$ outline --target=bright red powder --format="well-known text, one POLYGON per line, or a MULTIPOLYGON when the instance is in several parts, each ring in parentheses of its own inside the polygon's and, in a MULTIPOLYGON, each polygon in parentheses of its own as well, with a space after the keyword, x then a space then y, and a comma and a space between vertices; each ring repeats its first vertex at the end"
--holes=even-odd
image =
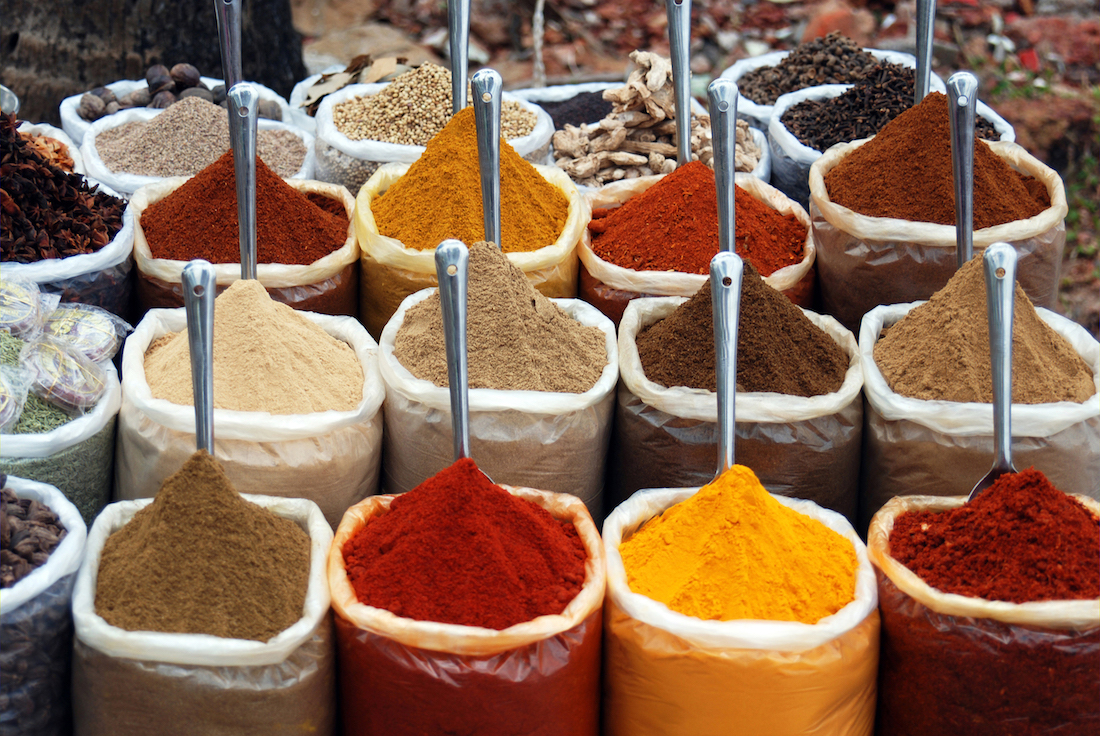
POLYGON ((943 512, 908 512, 897 517, 890 539, 890 554, 932 586, 947 593, 1017 603, 1046 600, 1094 599, 1100 596, 1100 521, 1075 499, 1055 489, 1043 473, 1032 468, 1004 476, 972 502, 943 512))
POLYGON ((370 520, 342 549, 348 575, 359 602, 417 620, 501 629, 544 615, 561 613, 584 585, 586 552, 573 523, 554 519, 544 508, 513 495, 487 480, 472 460, 462 459, 393 501, 389 512, 370 520))

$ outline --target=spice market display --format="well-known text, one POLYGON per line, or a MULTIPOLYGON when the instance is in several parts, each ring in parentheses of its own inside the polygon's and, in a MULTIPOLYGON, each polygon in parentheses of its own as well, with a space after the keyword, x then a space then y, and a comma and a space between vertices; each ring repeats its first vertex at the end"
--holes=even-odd
MULTIPOLYGON (((218 30, 175 29, 225 56, 224 66, 132 51, 85 70, 51 104, 51 125, 18 117, 41 90, 15 75, 5 79, 0 151, 0 736, 391 736, 456 733, 555 736, 696 736, 700 734, 1093 735, 1100 723, 1100 339, 1053 308, 1068 276, 1062 251, 1082 252, 1080 180, 1066 182, 1026 116, 1010 116, 993 81, 1027 57, 1051 8, 1030 3, 942 5, 934 19, 934 71, 973 66, 980 84, 973 150, 973 258, 959 259, 950 118, 958 105, 915 49, 917 18, 900 4, 691 2, 474 0, 467 58, 452 58, 445 3, 379 1, 363 13, 408 36, 400 49, 358 29, 340 2, 293 3, 296 24, 314 7, 330 38, 306 38, 309 74, 256 85, 254 208, 237 195, 247 152, 231 131, 226 84, 255 72, 239 32, 241 1, 215 7, 218 30), (1009 447, 1016 467, 971 500, 967 495, 995 458, 990 310, 981 254, 996 241, 1015 248, 1009 447), (499 241, 489 243, 474 100, 452 105, 452 65, 500 70, 499 241), (201 259, 212 269, 212 445, 197 421, 191 337, 183 268, 201 259), (465 244, 463 392, 451 397, 460 355, 449 341, 456 319, 437 286, 436 249, 449 238, 465 244), (733 249, 743 263, 739 295, 716 280, 723 168, 732 171, 733 249), (720 299, 736 298, 735 393, 719 386, 720 299), (706 82, 735 80, 740 105, 721 161, 720 115, 707 114, 706 82), (320 54, 338 31, 351 54, 320 54), (687 82, 691 114, 678 109, 677 85, 687 82), (688 46, 670 42, 687 17, 688 46), (1010 60, 981 63, 986 46, 1010 60)), ((1063 53, 1057 78, 1028 71, 1028 90, 1062 85, 1077 62, 1063 53)))

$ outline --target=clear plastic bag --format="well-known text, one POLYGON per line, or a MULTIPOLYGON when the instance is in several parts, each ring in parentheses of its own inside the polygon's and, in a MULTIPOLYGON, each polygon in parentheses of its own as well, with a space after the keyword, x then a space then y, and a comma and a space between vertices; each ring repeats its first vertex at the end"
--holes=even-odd
POLYGON ((68 345, 72 349, 94 363, 112 359, 121 346, 125 337, 132 329, 129 324, 116 315, 97 307, 83 304, 61 304, 48 314, 43 328, 45 334, 68 345))
MULTIPOLYGON (((604 260, 593 253, 591 234, 585 226, 577 254, 582 265, 579 296, 618 324, 630 300, 639 297, 664 296, 693 296, 710 277, 705 274, 691 274, 669 271, 638 271, 621 267, 604 260)), ((810 307, 813 301, 816 248, 809 216, 803 208, 778 190, 751 175, 740 173, 735 176, 736 184, 758 200, 783 214, 792 214, 808 228, 802 262, 784 267, 763 278, 765 283, 786 295, 798 306, 810 307)), ((659 182, 664 174, 611 183, 584 196, 591 210, 617 207, 659 182)))
POLYGON ((309 535, 311 543, 309 578, 302 618, 266 642, 203 635, 124 630, 107 624, 95 611, 96 583, 102 550, 109 536, 123 526, 153 499, 115 503, 106 508, 89 533, 86 557, 77 576, 73 597, 73 615, 76 636, 73 652, 73 703, 75 732, 87 736, 146 736, 153 727, 161 736, 192 736, 199 733, 229 736, 331 735, 335 728, 335 653, 329 609, 330 599, 325 570, 332 533, 319 508, 307 499, 244 495, 245 499, 297 523, 309 535))
POLYGON ((33 338, 41 329, 46 317, 46 310, 42 307, 38 284, 33 281, 19 278, 9 278, 6 272, 5 277, 0 284, 0 330, 8 332, 13 336, 25 339, 33 338))
POLYGON ((70 656, 73 629, 70 607, 74 581, 83 556, 86 538, 86 527, 77 508, 52 486, 8 475, 7 486, 21 498, 29 498, 45 504, 57 514, 66 534, 45 563, 13 586, 5 589, 0 601, 0 693, 0 735, 66 736, 70 733, 70 656))
MULTIPOLYGON (((836 392, 816 397, 799 397, 770 393, 737 393, 737 462, 752 468, 763 485, 772 493, 811 500, 841 514, 854 524, 856 520, 863 418, 863 373, 855 337, 831 318, 803 312, 845 351, 851 360, 843 383, 836 392)), ((620 382, 608 472, 608 508, 613 508, 641 488, 702 486, 713 479, 718 459, 717 397, 713 392, 683 387, 667 388, 647 380, 638 355, 636 336, 644 328, 670 315, 686 298, 670 297, 632 300, 619 327, 620 382)))
MULTIPOLYGON (((989 404, 918 400, 892 392, 874 360, 873 350, 883 329, 900 320, 920 303, 879 306, 865 315, 858 342, 865 375, 864 393, 866 400, 863 466, 861 484, 861 530, 880 507, 896 495, 954 496, 968 494, 974 483, 988 472, 994 454, 992 413, 989 404)), ((1017 468, 1037 467, 1061 490, 1100 499, 1100 399, 1096 394, 1080 403, 1012 404, 1013 459, 1017 468)), ((1037 311, 1040 318, 1067 340, 1092 370, 1094 383, 1100 393, 1100 344, 1082 326, 1040 307, 1037 311)))
MULTIPOLYGON (((963 505, 965 497, 906 496, 893 499, 876 515, 868 535, 868 552, 878 574, 882 632, 877 733, 883 736, 937 736, 964 733, 975 736, 1000 736, 1007 733, 1060 735, 1096 733, 1100 721, 1100 600, 1049 601, 1018 604, 946 594, 930 586, 889 555, 889 538, 898 515, 906 511, 938 511, 963 505)), ((1094 514, 1100 513, 1100 504, 1091 498, 1078 497, 1094 514)))
MULTIPOLYGON (((601 518, 605 460, 611 431, 615 384, 620 373, 614 327, 591 306, 577 300, 553 301, 580 324, 599 327, 606 335, 607 363, 599 379, 589 390, 579 394, 536 391, 510 391, 476 388, 469 390, 470 443, 472 456, 494 481, 577 495, 586 503, 594 518, 601 518)), ((454 458, 448 389, 414 377, 394 356, 394 343, 407 311, 433 292, 426 290, 406 298, 383 332, 380 347, 380 370, 386 389, 382 490, 386 493, 404 493, 453 463, 454 458)))
MULTIPOLYGON (((378 370, 377 344, 353 318, 302 313, 334 337, 349 344, 358 357, 364 373, 363 396, 356 410, 287 415, 214 409, 215 456, 238 491, 303 497, 317 503, 331 525, 335 526, 346 509, 364 497, 377 492, 382 448, 382 417, 380 412, 384 393, 378 370)), ((145 376, 144 359, 148 347, 157 338, 186 328, 185 310, 152 310, 126 342, 122 362, 125 378, 117 448, 116 497, 122 499, 144 498, 156 493, 164 480, 182 465, 195 450, 194 409, 153 397, 145 376)))
POLYGON ((572 520, 587 552, 585 584, 560 615, 547 615, 501 630, 411 620, 359 602, 348 579, 343 559, 343 547, 371 518, 388 510, 393 496, 374 496, 349 509, 338 528, 328 560, 328 577, 336 623, 345 736, 396 736, 431 733, 496 733, 575 736, 599 734, 601 617, 606 579, 604 553, 597 528, 581 501, 572 496, 504 485, 511 494, 536 502, 556 518, 572 520))
POLYGON ((851 541, 858 557, 855 597, 846 607, 812 625, 798 622, 753 620, 707 621, 672 611, 665 605, 630 590, 618 546, 650 518, 694 494, 698 488, 653 489, 637 493, 609 516, 602 528, 608 571, 604 658, 603 733, 612 736, 683 736, 834 734, 871 735, 874 717, 879 644, 878 600, 874 574, 864 546, 844 517, 806 501, 776 496, 777 501, 819 521, 851 541))
MULTIPOLYGON (((369 84, 352 84, 328 95, 321 101, 315 117, 317 134, 317 162, 316 175, 318 179, 344 186, 352 192, 358 193, 360 189, 383 164, 390 163, 412 164, 424 152, 425 146, 396 144, 373 140, 352 140, 338 129, 333 120, 333 107, 351 100, 376 94, 388 86, 390 82, 369 84)), ((546 162, 554 129, 551 117, 537 105, 518 98, 509 93, 504 93, 503 100, 516 102, 535 115, 538 121, 530 134, 506 141, 520 156, 532 163, 541 164, 546 162)))
MULTIPOLYGON (((862 315, 881 304, 899 304, 927 298, 945 285, 956 269, 955 226, 865 216, 830 201, 823 177, 849 154, 870 139, 835 145, 811 166, 809 181, 811 197, 810 216, 818 250, 817 268, 823 311, 837 317, 847 328, 857 331, 862 315)), ((989 146, 1007 165, 1046 184, 1052 206, 1032 218, 977 230, 973 234, 975 254, 994 242, 1005 241, 1014 246, 1018 255, 1018 281, 1036 306, 1055 306, 1065 237, 1064 219, 1068 211, 1064 185, 1059 175, 1014 142, 992 142, 989 146)))
POLYGON ((78 416, 99 403, 109 386, 107 374, 102 365, 91 361, 67 343, 47 335, 40 335, 38 339, 26 344, 20 354, 20 364, 30 372, 32 381, 29 389, 34 395, 64 410, 72 416, 78 416))
MULTIPOLYGON (((401 241, 380 234, 371 211, 371 203, 409 170, 407 164, 391 164, 383 167, 359 190, 355 220, 356 234, 362 250, 361 264, 362 276, 360 319, 372 335, 378 337, 405 298, 419 290, 437 286, 434 248, 421 251, 406 247, 401 241)), ((554 244, 529 252, 506 253, 510 262, 524 272, 531 284, 545 296, 553 298, 570 298, 576 296, 577 272, 577 246, 590 218, 587 204, 565 172, 553 166, 535 166, 545 179, 565 196, 569 203, 566 223, 554 244)))
POLYGON ((66 146, 68 155, 73 161, 73 172, 81 175, 86 174, 82 157, 78 146, 65 131, 45 123, 34 124, 24 121, 19 124, 17 129, 19 133, 25 133, 36 136, 43 136, 52 138, 66 146))
POLYGON ((32 374, 24 368, 4 365, 0 367, 0 433, 5 434, 18 423, 24 408, 32 379, 32 374))
MULTIPOLYGON (((353 224, 355 201, 344 187, 308 180, 284 180, 291 187, 304 194, 316 193, 340 201, 344 206, 349 222, 348 235, 344 245, 307 266, 263 263, 257 264, 257 278, 273 298, 296 309, 334 315, 356 315, 359 281, 356 263, 360 257, 353 224)), ((150 309, 183 307, 182 272, 188 261, 154 258, 140 223, 142 213, 152 204, 170 195, 189 179, 181 177, 173 177, 145 187, 134 193, 129 209, 135 222, 134 254, 138 272, 138 304, 141 315, 150 309)), ((241 277, 240 265, 235 263, 214 264, 218 294, 241 277)))

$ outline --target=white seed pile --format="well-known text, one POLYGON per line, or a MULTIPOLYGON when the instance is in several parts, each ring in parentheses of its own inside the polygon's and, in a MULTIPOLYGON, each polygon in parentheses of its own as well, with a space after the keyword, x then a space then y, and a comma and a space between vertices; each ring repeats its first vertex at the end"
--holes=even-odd
MULTIPOLYGON (((452 116, 451 72, 447 69, 428 62, 416 69, 401 75, 377 94, 355 98, 333 107, 333 122, 338 130, 352 140, 372 140, 405 145, 426 145, 446 124, 452 116)), ((501 109, 501 131, 504 138, 509 140, 529 135, 537 122, 536 115, 513 100, 504 100, 501 109)))

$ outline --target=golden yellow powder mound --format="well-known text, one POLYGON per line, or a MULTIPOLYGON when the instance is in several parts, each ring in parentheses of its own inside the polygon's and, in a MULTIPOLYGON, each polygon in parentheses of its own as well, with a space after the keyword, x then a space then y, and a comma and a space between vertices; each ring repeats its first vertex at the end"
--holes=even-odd
POLYGON ((661 602, 678 612, 706 620, 748 619, 794 621, 812 624, 840 610, 854 599, 857 559, 852 542, 820 522, 780 504, 763 487, 751 469, 737 465, 687 499, 647 522, 639 531, 619 546, 631 591, 661 602))

